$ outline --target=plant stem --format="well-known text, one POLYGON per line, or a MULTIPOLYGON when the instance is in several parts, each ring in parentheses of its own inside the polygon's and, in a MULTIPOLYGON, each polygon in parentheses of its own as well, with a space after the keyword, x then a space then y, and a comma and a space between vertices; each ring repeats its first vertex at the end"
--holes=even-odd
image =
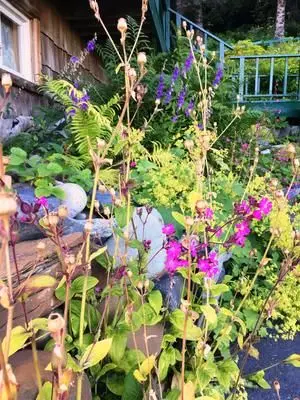
POLYGON ((41 392, 42 388, 42 381, 40 373, 38 358, 38 354, 36 346, 36 342, 35 333, 32 329, 32 345, 33 363, 37 380, 37 382, 39 393, 41 392))

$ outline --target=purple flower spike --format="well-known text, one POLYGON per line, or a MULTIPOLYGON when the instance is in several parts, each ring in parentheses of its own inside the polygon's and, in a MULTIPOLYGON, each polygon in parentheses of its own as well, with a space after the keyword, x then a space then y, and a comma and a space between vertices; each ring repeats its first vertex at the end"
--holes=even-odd
POLYGON ((73 56, 70 58, 70 62, 74 64, 80 63, 79 62, 79 58, 75 56, 73 56))
POLYGON ((159 80, 159 81, 156 92, 156 99, 160 99, 159 100, 163 97, 164 93, 164 85, 165 87, 164 80, 164 76, 165 75, 161 74, 159 80))
POLYGON ((86 50, 90 53, 94 51, 95 49, 95 39, 91 40, 87 43, 87 45, 86 50))
POLYGON ((180 68, 177 66, 175 66, 175 67, 172 74, 172 78, 171 79, 173 85, 177 80, 179 78, 180 72, 180 68))
POLYGON ((180 110, 183 106, 185 101, 186 91, 186 87, 184 87, 180 92, 178 98, 177 105, 177 109, 180 110))
POLYGON ((221 66, 218 67, 220 68, 218 68, 212 85, 215 89, 220 83, 223 77, 223 70, 221 66))
POLYGON ((185 61, 183 71, 183 73, 187 74, 186 73, 190 70, 192 66, 194 61, 194 57, 192 52, 191 51, 185 61))

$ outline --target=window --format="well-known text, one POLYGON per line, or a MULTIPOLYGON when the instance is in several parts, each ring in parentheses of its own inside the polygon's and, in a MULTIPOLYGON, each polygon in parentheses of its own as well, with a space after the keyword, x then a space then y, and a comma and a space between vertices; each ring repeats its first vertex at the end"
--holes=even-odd
POLYGON ((5 0, 0 0, 0 68, 33 82, 31 47, 31 33, 30 20, 5 0))

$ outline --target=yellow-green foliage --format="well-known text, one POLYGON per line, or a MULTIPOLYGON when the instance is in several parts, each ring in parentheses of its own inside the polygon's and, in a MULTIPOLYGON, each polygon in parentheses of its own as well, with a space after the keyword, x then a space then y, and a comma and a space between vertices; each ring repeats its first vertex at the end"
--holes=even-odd
POLYGON ((286 199, 282 199, 277 202, 273 202, 273 208, 270 214, 270 226, 273 230, 277 230, 280 234, 275 236, 274 243, 281 251, 288 250, 292 251, 294 242, 293 239, 293 229, 290 218, 289 211, 289 207, 286 199))

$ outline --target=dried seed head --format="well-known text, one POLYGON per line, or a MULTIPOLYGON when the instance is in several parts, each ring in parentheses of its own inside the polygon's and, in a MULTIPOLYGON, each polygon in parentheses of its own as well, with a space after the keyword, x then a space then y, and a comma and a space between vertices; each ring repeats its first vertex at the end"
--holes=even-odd
POLYGON ((99 210, 100 206, 100 202, 97 200, 95 200, 94 205, 95 209, 98 210, 99 210))
POLYGON ((183 21, 182 24, 183 29, 185 29, 186 31, 187 26, 187 22, 185 21, 183 21))
POLYGON ((90 221, 86 222, 86 223, 84 227, 85 232, 87 233, 91 233, 93 229, 93 222, 90 221))
POLYGON ((137 56, 137 60, 138 64, 142 65, 143 67, 144 63, 145 65, 147 61, 147 57, 145 53, 146 52, 139 52, 137 56))
POLYGON ((117 198, 116 200, 115 198, 114 205, 117 207, 121 207, 122 205, 122 201, 121 200, 117 198))
POLYGON ((127 270, 127 274, 128 278, 132 278, 133 274, 131 270, 127 270))
POLYGON ((294 167, 297 171, 300 165, 299 159, 294 159, 293 164, 294 167))
POLYGON ((48 318, 48 331, 53 334, 59 333, 65 326, 65 322, 63 317, 58 313, 51 313, 48 318))
POLYGON ((140 290, 142 290, 144 286, 142 281, 139 281, 137 284, 137 288, 140 290))
POLYGON ((42 241, 41 241, 37 244, 36 248, 39 252, 43 252, 46 248, 46 244, 42 241))
POLYGON ((128 25, 127 27, 127 22, 125 18, 120 18, 118 21, 117 25, 117 29, 122 33, 125 33, 127 31, 128 25))
POLYGON ((278 199, 284 198, 284 192, 281 190, 277 190, 275 193, 275 197, 278 199))
POLYGON ((74 265, 76 262, 76 258, 74 254, 70 254, 66 255, 66 256, 64 260, 66 264, 70 265, 74 265))
POLYGON ((288 154, 291 158, 295 158, 294 157, 296 153, 296 149, 295 146, 291 143, 289 143, 286 148, 286 150, 288 154))
POLYGON ((63 218, 61 219, 67 218, 69 213, 68 212, 68 208, 64 205, 60 205, 62 206, 59 206, 58 210, 58 214, 59 218, 63 218))
POLYGON ((270 188, 273 190, 275 190, 277 187, 279 183, 277 179, 276 178, 272 178, 274 179, 271 179, 270 184, 270 188))
POLYGON ((274 388, 278 393, 280 390, 280 384, 278 380, 276 380, 273 382, 274 388))

